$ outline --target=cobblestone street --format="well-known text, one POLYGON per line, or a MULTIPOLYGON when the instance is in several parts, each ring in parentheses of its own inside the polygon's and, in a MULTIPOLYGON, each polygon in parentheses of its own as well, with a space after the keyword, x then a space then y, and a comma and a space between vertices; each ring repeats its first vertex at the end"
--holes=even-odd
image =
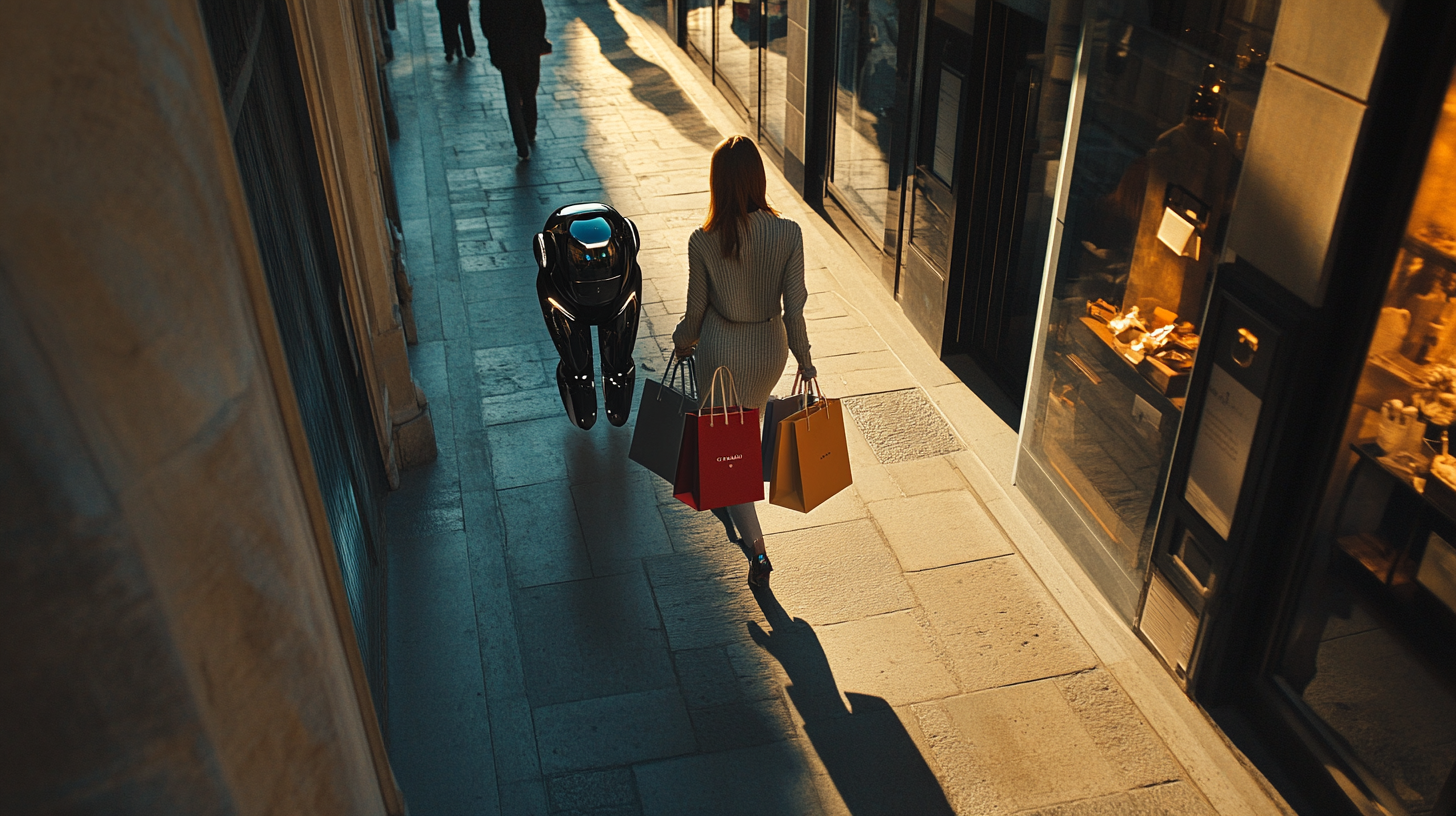
POLYGON ((569 814, 1056 814, 1273 814, 1281 811, 1164 671, 1048 543, 1055 537, 1009 483, 1017 436, 928 350, 857 255, 770 170, 769 201, 805 227, 809 338, 825 392, 845 400, 855 485, 808 515, 759 504, 775 569, 771 592, 750 593, 745 559, 716 519, 673 500, 669 486, 626 457, 633 427, 578 429, 566 419, 553 376, 557 358, 538 309, 530 239, 557 206, 600 199, 634 220, 642 231, 645 315, 637 346, 638 381, 660 377, 685 297, 687 237, 705 216, 709 152, 734 125, 712 90, 653 24, 613 0, 547 1, 553 54, 543 58, 538 144, 530 161, 518 163, 505 116, 502 83, 480 38, 477 57, 446 64, 434 3, 400 2, 390 79, 402 137, 392 144, 419 333, 412 369, 431 402, 440 451, 438 462, 408 473, 388 502, 388 752, 413 816, 569 814))

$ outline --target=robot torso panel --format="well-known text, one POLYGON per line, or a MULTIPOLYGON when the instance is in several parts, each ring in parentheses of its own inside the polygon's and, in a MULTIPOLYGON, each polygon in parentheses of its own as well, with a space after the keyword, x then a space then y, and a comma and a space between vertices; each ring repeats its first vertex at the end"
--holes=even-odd
POLYGON ((604 203, 579 203, 560 208, 549 216, 541 233, 536 234, 533 247, 538 265, 537 290, 543 316, 560 358, 555 375, 568 418, 581 429, 591 429, 598 415, 590 327, 596 326, 600 351, 604 397, 608 419, 615 427, 625 424, 630 413, 635 379, 635 365, 632 358, 641 309, 642 274, 636 259, 640 242, 635 224, 604 203))

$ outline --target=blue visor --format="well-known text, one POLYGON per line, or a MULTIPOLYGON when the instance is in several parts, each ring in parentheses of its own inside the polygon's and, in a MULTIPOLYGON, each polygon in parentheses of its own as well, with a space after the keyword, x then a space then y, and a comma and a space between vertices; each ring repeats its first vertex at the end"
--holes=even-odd
POLYGON ((612 236, 611 228, 604 218, 599 217, 591 219, 579 220, 572 223, 569 228, 570 235, 581 243, 587 246, 599 245, 609 240, 612 236))

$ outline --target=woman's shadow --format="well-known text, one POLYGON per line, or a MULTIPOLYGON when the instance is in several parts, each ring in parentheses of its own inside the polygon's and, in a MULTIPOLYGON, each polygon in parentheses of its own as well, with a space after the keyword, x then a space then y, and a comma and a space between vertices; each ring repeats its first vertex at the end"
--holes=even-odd
POLYGON ((766 632, 755 622, 748 622, 751 638, 779 662, 789 677, 788 695, 805 723, 805 731, 852 816, 949 816, 954 812, 920 751, 889 704, 882 698, 847 691, 849 707, 844 704, 818 637, 807 621, 791 618, 767 587, 753 593, 772 630, 766 632))

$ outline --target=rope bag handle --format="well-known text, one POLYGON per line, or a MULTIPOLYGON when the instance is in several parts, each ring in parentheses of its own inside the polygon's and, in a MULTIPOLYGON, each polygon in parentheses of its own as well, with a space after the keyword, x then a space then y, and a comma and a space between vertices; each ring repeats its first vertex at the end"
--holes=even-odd
POLYGON ((737 409, 741 425, 745 422, 744 411, 741 405, 736 387, 736 382, 730 369, 726 366, 719 366, 715 371, 711 382, 706 406, 710 419, 710 427, 714 426, 716 416, 720 413, 724 415, 726 423, 730 408, 729 400, 737 409), (714 398, 721 394, 722 401, 718 403, 718 409, 714 409, 714 398))

